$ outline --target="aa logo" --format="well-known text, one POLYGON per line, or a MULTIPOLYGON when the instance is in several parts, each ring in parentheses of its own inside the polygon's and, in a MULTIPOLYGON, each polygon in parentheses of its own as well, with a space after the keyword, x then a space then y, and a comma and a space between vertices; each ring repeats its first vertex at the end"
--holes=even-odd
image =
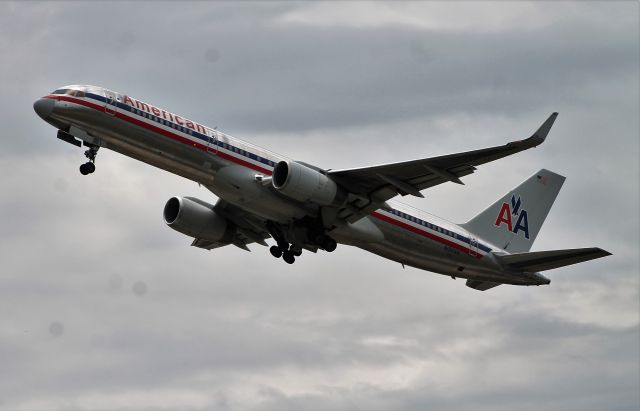
POLYGON ((516 199, 515 195, 512 195, 510 203, 503 203, 494 225, 498 227, 503 224, 507 225, 508 230, 516 234, 521 231, 524 232, 525 239, 529 239, 528 215, 526 210, 521 207, 521 201, 520 196, 516 199), (515 220, 515 226, 513 223, 515 220))

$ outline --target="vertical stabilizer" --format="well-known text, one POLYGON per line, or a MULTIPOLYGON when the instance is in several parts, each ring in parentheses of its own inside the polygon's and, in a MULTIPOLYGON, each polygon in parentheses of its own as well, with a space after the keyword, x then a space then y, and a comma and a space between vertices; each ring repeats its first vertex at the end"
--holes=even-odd
POLYGON ((529 251, 564 182, 564 177, 548 170, 542 169, 471 220, 462 226, 472 234, 506 250, 511 253, 516 253, 529 251))

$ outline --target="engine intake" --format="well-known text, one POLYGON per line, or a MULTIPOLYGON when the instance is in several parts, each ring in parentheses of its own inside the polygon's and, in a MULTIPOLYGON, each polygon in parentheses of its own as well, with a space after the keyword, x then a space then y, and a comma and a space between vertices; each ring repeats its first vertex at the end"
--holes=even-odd
POLYGON ((164 206, 163 215, 166 224, 171 228, 179 232, 191 237, 213 241, 219 241, 223 239, 227 233, 228 225, 227 220, 215 213, 212 205, 196 198, 188 197, 171 197, 164 206))
POLYGON ((310 201, 320 205, 329 205, 337 203, 343 197, 342 192, 337 184, 326 175, 314 169, 300 163, 292 161, 279 161, 274 168, 272 178, 272 186, 283 195, 302 202, 310 201))

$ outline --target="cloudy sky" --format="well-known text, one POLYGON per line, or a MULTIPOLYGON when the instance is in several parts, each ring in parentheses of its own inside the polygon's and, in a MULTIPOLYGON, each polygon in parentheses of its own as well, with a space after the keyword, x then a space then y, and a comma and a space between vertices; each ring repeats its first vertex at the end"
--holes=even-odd
POLYGON ((638 2, 479 2, 341 3, 0 2, 0 114, 4 128, 0 149, 2 231, 0 240, 0 410, 504 410, 637 410, 639 406, 639 123, 638 2), (190 240, 164 226, 160 211, 172 195, 192 195, 214 203, 212 194, 189 181, 103 149, 99 156, 97 173, 85 178, 78 173, 83 151, 55 139, 55 130, 34 115, 32 101, 58 87, 74 83, 95 84, 121 91, 291 157, 331 169, 362 166, 476 149, 528 136, 553 110, 561 113, 545 145, 482 167, 462 185, 443 185, 405 203, 462 223, 540 168, 549 168, 568 178, 533 249, 601 246, 614 256, 550 272, 551 286, 527 288, 503 286, 482 293, 468 288, 460 281, 397 264, 344 245, 331 255, 306 253, 293 267, 271 257, 265 248, 254 246, 251 254, 234 247, 209 252, 189 247, 190 240))

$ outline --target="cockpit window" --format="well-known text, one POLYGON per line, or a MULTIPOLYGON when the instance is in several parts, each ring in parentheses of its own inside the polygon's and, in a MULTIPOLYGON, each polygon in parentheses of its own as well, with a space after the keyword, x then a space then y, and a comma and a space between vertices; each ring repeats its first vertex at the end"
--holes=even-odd
POLYGON ((71 89, 58 89, 51 93, 53 94, 57 94, 61 95, 64 94, 77 97, 85 97, 85 92, 83 91, 71 89))

